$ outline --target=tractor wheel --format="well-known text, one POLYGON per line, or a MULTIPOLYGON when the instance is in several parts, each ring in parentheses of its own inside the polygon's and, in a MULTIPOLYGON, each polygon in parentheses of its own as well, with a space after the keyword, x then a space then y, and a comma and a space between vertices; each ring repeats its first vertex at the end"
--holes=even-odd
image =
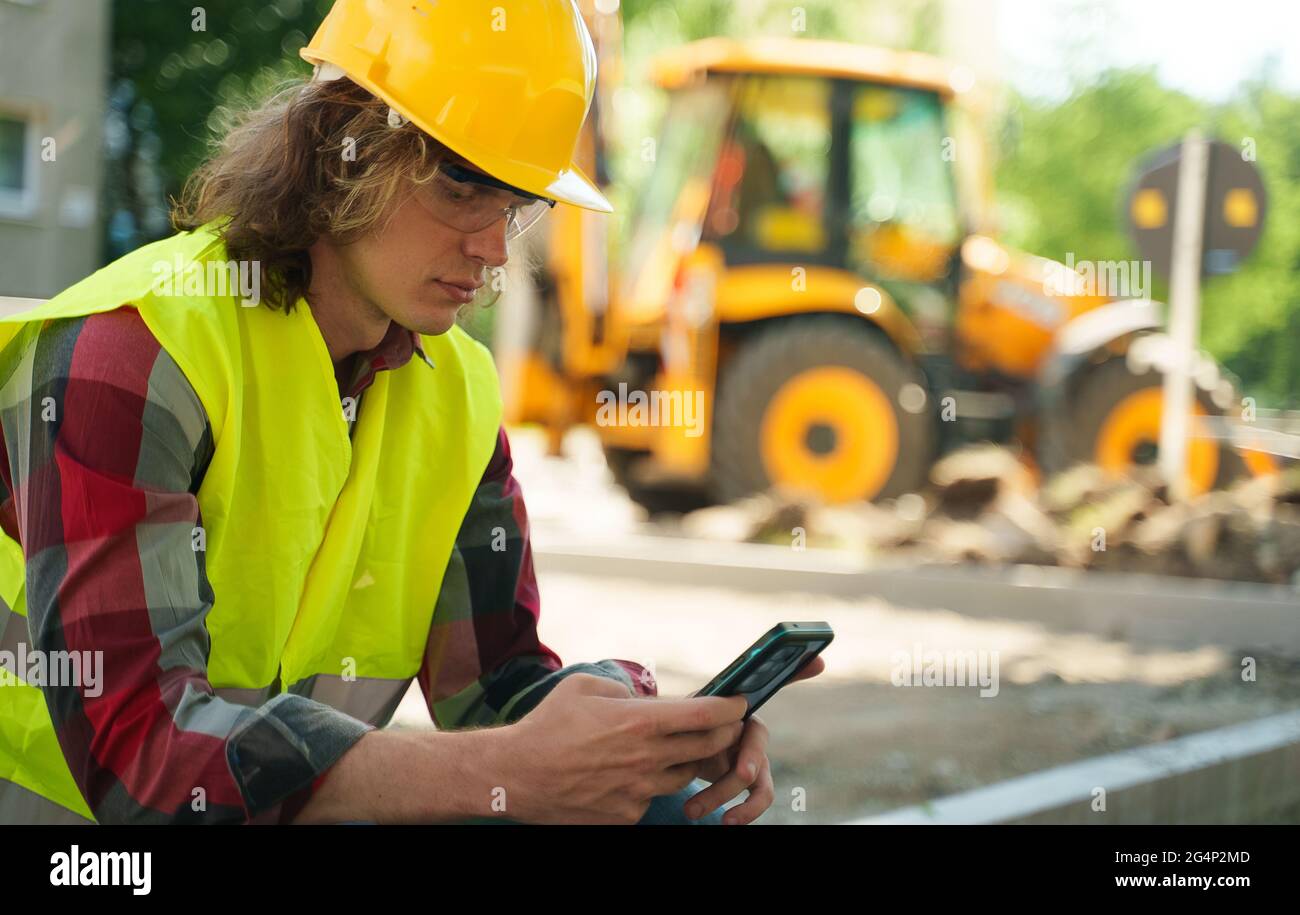
POLYGON ((725 503, 776 485, 806 491, 831 504, 893 496, 920 488, 927 478, 936 442, 934 419, 921 376, 893 349, 868 328, 838 318, 805 318, 770 326, 742 344, 720 374, 711 455, 711 480, 716 497, 725 503))
MULTIPOLYGON (((1163 375, 1154 369, 1135 375, 1124 358, 1114 358, 1092 369, 1081 381, 1078 389, 1057 415, 1044 420, 1043 464, 1050 471, 1061 470, 1076 463, 1091 462, 1114 474, 1125 474, 1137 466, 1157 465, 1163 403, 1163 375)), ((1196 435, 1209 431, 1198 418, 1192 425, 1187 457, 1190 493, 1198 494, 1227 485, 1245 472, 1245 464, 1231 445, 1196 435)), ((1221 414, 1207 393, 1198 389, 1193 416, 1202 417, 1221 414)))

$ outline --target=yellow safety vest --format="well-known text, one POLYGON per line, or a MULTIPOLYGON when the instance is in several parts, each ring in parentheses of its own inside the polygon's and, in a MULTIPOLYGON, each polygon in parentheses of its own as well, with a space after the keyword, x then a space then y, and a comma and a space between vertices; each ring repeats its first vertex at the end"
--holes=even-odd
MULTIPOLYGON (((212 642, 207 676, 220 697, 256 706, 283 689, 318 699, 372 724, 386 722, 421 663, 437 598, 458 530, 495 446, 502 405, 490 353, 458 328, 422 340, 434 369, 417 359, 396 370, 381 372, 367 390, 350 439, 329 353, 308 307, 301 301, 291 314, 241 304, 237 290, 217 295, 158 295, 156 264, 225 262, 225 246, 205 228, 148 245, 114 262, 41 306, 0 321, 0 379, 7 377, 44 321, 134 307, 195 389, 211 425, 215 450, 198 494, 206 570, 216 598, 205 622, 212 642)), ((88 819, 92 816, 69 771, 39 687, 19 684, 0 687, 0 794, 10 781, 88 819)), ((0 596, 13 612, 25 618, 25 562, 20 544, 0 532, 0 596)))

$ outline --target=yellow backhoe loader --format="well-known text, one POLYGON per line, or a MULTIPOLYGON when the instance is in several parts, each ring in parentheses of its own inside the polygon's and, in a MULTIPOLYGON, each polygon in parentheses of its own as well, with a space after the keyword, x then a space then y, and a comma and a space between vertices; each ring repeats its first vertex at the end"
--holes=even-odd
MULTIPOLYGON (((1118 472, 1155 459, 1161 416, 1161 374, 1128 356, 1133 340, 1161 329, 1159 304, 1098 294, 1077 271, 1003 247, 986 229, 990 192, 977 91, 964 70, 927 55, 820 40, 713 38, 686 45, 658 59, 653 78, 670 95, 648 180, 638 193, 626 235, 612 252, 604 216, 560 207, 552 214, 544 263, 533 293, 538 315, 526 340, 503 352, 509 421, 544 423, 554 444, 575 422, 595 425, 614 473, 637 500, 653 508, 681 501, 727 501, 773 486, 802 489, 828 502, 877 499, 919 488, 937 455, 965 442, 987 440, 1015 443, 1028 464, 1051 471, 1085 460, 1118 472)), ((1188 472, 1192 491, 1205 491, 1244 471, 1270 471, 1268 457, 1231 448, 1202 434, 1189 445, 1188 472)), ((1221 413, 1235 395, 1220 372, 1199 374, 1199 415, 1221 413)), ((598 91, 594 127, 583 143, 587 170, 606 180, 601 124, 608 94, 598 91)), ((619 42, 609 18, 592 24, 603 50, 619 42)), ((619 79, 617 59, 602 60, 602 79, 619 79)))

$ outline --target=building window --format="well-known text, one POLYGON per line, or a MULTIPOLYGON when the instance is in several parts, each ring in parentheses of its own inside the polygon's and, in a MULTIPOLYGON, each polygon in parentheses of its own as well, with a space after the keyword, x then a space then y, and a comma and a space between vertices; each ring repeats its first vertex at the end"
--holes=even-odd
POLYGON ((33 214, 36 200, 36 132, 31 122, 22 116, 11 113, 0 112, 0 216, 19 217, 28 217, 33 214))

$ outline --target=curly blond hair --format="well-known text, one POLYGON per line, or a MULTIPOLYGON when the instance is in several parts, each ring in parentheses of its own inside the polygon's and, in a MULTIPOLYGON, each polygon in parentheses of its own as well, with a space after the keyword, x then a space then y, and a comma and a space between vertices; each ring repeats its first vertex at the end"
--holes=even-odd
POLYGON ((290 311, 311 285, 311 263, 307 251, 320 237, 328 236, 345 245, 373 229, 405 187, 433 179, 440 163, 457 157, 452 152, 404 119, 392 119, 388 104, 347 78, 324 81, 296 81, 258 106, 225 113, 227 127, 212 156, 188 178, 179 200, 173 202, 172 222, 177 231, 193 230, 214 221, 231 259, 257 263, 261 272, 263 301, 273 309, 290 311))

